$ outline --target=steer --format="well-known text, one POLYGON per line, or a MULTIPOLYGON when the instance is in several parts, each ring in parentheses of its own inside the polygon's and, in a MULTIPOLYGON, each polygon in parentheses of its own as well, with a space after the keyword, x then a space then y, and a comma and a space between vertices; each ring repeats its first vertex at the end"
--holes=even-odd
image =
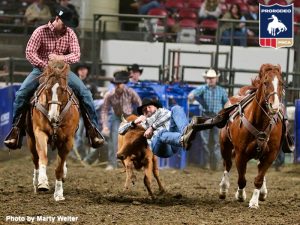
MULTIPOLYGON (((134 168, 138 170, 144 167, 144 183, 146 187, 151 198, 155 198, 151 189, 152 172, 157 181, 159 188, 160 193, 164 193, 164 189, 159 178, 158 161, 156 156, 152 152, 147 142, 147 140, 144 136, 145 129, 142 126, 138 125, 132 128, 131 128, 124 134, 118 136, 118 147, 117 158, 121 160, 126 170, 126 174, 125 189, 128 189, 130 181, 134 184, 136 179, 136 177, 133 172, 134 168)), ((120 127, 126 123, 134 121, 138 117, 134 115, 130 115, 130 116, 122 120, 120 127)))

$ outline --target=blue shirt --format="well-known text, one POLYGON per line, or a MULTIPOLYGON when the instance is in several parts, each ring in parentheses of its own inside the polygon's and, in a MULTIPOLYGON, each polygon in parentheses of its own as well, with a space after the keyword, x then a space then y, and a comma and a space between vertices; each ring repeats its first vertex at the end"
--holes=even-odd
POLYGON ((203 109, 203 114, 208 116, 212 116, 217 114, 223 108, 225 104, 228 100, 228 96, 226 90, 220 86, 210 87, 207 85, 202 85, 191 91, 191 92, 195 97, 195 98, 201 105, 203 109))

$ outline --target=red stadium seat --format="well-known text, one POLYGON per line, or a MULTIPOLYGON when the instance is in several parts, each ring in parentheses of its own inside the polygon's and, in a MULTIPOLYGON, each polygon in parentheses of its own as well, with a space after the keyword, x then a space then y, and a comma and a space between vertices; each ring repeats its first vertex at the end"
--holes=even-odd
POLYGON ((298 0, 294 0, 293 3, 294 3, 294 7, 299 7, 300 9, 300 1, 298 0))
POLYGON ((185 9, 181 9, 178 14, 180 19, 191 19, 196 20, 197 18, 197 14, 194 9, 184 8, 185 9))
POLYGON ((241 13, 244 14, 249 12, 249 9, 247 4, 245 3, 241 3, 239 4, 241 11, 241 13))
POLYGON ((215 20, 206 19, 201 22, 200 21, 199 28, 199 42, 204 43, 215 43, 215 37, 218 24, 216 20, 215 20))
POLYGON ((272 5, 277 3, 278 4, 283 5, 287 5, 287 2, 284 0, 270 0, 268 3, 268 5, 272 5))
POLYGON ((181 20, 179 22, 179 26, 182 28, 195 28, 197 27, 197 23, 196 20, 186 19, 181 20))
POLYGON ((245 2, 242 0, 225 0, 225 3, 228 4, 240 4, 245 2))
POLYGON ((203 0, 191 0, 190 2, 189 0, 188 7, 188 8, 192 8, 198 10, 200 9, 203 2, 201 1, 203 0))
POLYGON ((199 28, 207 29, 211 30, 215 30, 217 29, 217 25, 218 25, 216 20, 204 19, 206 20, 204 20, 199 24, 199 28))
POLYGON ((184 8, 184 1, 180 0, 169 0, 165 3, 165 7, 169 9, 174 9, 178 11, 179 10, 183 8, 184 8))
POLYGON ((168 14, 167 10, 160 8, 154 8, 150 10, 149 9, 148 15, 157 16, 167 16, 168 14))

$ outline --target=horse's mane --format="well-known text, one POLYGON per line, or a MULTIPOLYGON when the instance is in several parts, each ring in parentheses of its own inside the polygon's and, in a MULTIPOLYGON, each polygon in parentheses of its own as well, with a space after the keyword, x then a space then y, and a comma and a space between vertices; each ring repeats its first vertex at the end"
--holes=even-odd
MULTIPOLYGON (((280 65, 274 65, 267 63, 269 64, 264 64, 260 67, 259 74, 253 79, 251 83, 253 88, 258 89, 261 82, 265 76, 267 76, 270 71, 275 71, 279 74, 281 74, 281 69, 280 65)), ((280 80, 282 81, 281 77, 280 75, 280 80)))
MULTIPOLYGON (((251 85, 242 87, 239 91, 239 95, 245 95, 245 94, 248 90, 252 90, 254 91, 258 89, 260 85, 263 80, 264 77, 271 71, 275 71, 279 74, 281 74, 281 69, 280 65, 264 64, 260 67, 260 69, 259 74, 251 81, 251 85)), ((282 82, 282 78, 283 77, 279 76, 280 81, 282 82)))
POLYGON ((54 77, 56 80, 63 77, 65 80, 70 70, 70 66, 62 60, 50 60, 44 70, 40 78, 40 83, 42 83, 46 80, 49 80, 50 77, 54 77))

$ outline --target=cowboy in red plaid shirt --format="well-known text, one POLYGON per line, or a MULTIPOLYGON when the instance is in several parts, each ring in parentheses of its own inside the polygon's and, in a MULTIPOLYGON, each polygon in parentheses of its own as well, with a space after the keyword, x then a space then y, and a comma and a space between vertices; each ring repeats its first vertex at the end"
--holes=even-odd
MULTIPOLYGON (((66 8, 62 8, 57 9, 57 14, 54 20, 45 25, 40 26, 35 30, 27 44, 26 53, 26 57, 33 66, 33 70, 24 81, 16 95, 13 112, 13 125, 12 129, 4 142, 6 146, 12 149, 20 148, 22 143, 21 132, 24 125, 24 118, 29 107, 29 102, 39 84, 37 77, 40 75, 48 63, 49 60, 62 60, 67 63, 70 64, 78 62, 80 58, 80 48, 77 37, 73 30, 69 27, 78 27, 78 19, 72 15, 72 12, 66 8)), ((71 71, 68 76, 68 84, 73 90, 80 102, 80 106, 83 116, 86 116, 85 122, 87 132, 92 146, 96 148, 101 146, 104 142, 104 139, 98 129, 98 122, 96 112, 93 103, 92 95, 88 89, 78 77, 71 71)))

